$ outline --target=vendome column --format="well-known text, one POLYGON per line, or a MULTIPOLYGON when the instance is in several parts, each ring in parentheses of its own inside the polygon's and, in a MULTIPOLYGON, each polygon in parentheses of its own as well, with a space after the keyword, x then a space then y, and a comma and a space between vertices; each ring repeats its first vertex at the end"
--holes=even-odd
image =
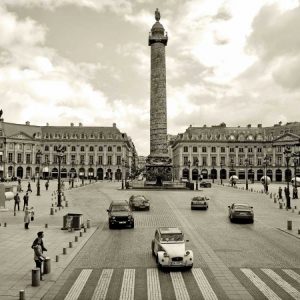
POLYGON ((156 21, 151 30, 149 37, 149 42, 148 44, 151 48, 151 73, 150 96, 150 154, 147 159, 146 167, 147 181, 156 181, 156 185, 162 185, 163 181, 172 181, 172 161, 168 154, 167 133, 167 114, 166 91, 166 74, 165 51, 165 47, 167 44, 168 38, 162 25, 159 21, 160 19, 160 13, 158 9, 155 10, 155 17, 156 21))

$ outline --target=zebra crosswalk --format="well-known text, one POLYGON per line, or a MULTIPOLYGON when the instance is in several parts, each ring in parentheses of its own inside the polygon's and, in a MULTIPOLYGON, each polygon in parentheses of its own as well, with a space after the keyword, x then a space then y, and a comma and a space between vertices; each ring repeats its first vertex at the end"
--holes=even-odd
MULTIPOLYGON (((194 268, 190 271, 178 271, 162 272, 156 268, 140 269, 110 269, 83 269, 77 270, 76 276, 72 276, 72 280, 66 289, 62 289, 56 297, 56 299, 74 300, 81 299, 103 299, 133 300, 135 299, 156 300, 172 299, 181 300, 199 299, 210 300, 227 299, 232 297, 225 296, 223 291, 216 278, 212 277, 208 269, 194 268)), ((254 299, 270 299, 275 300, 296 299, 300 300, 300 269, 269 269, 265 268, 257 269, 243 268, 237 269, 234 274, 254 299)), ((237 299, 233 294, 232 298, 237 299)))

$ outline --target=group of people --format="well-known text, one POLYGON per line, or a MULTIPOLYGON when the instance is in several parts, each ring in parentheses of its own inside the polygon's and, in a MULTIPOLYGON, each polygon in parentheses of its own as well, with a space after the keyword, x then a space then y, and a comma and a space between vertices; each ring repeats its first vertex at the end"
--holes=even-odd
MULTIPOLYGON (((293 195, 292 199, 298 199, 298 192, 297 187, 294 186, 293 189, 293 195)), ((290 192, 288 188, 286 187, 284 187, 284 193, 287 200, 290 196, 290 192)), ((282 199, 282 189, 283 188, 279 187, 278 192, 279 199, 282 199)))
MULTIPOLYGON (((29 225, 31 221, 34 221, 34 216, 35 212, 34 211, 34 207, 29 208, 29 192, 32 192, 30 181, 29 183, 28 181, 27 190, 24 196, 23 197, 23 201, 24 221, 24 227, 25 229, 29 229, 29 225)), ((16 212, 17 208, 19 212, 20 210, 20 203, 21 201, 19 193, 22 191, 21 180, 22 179, 18 179, 18 186, 16 195, 14 197, 14 212, 16 212)))

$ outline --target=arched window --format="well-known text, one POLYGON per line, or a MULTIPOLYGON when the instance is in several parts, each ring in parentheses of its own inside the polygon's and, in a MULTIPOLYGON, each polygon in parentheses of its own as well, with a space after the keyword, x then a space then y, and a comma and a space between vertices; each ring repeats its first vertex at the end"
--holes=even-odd
POLYGON ((84 146, 81 146, 80 149, 81 152, 84 152, 85 150, 84 146))
POLYGON ((84 133, 81 134, 81 135, 82 140, 83 139, 85 138, 84 133))
POLYGON ((101 146, 100 145, 98 149, 101 153, 103 151, 103 147, 101 146))
POLYGON ((49 146, 47 145, 45 145, 45 151, 49 151, 49 146))
POLYGON ((117 152, 121 152, 121 146, 118 146, 117 148, 117 152))
POLYGON ((89 149, 90 152, 93 152, 94 151, 94 147, 92 146, 90 146, 89 149))
POLYGON ((72 152, 75 152, 76 151, 76 147, 74 146, 72 146, 71 149, 72 152))
POLYGON ((112 147, 110 146, 108 146, 108 152, 112 152, 112 147))

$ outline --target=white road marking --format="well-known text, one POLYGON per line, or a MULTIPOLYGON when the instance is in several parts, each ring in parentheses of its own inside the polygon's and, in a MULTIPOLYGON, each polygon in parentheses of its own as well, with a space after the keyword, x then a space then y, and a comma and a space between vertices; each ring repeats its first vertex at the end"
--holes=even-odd
POLYGON ((295 280, 299 283, 300 283, 300 275, 292 270, 288 269, 283 269, 284 272, 295 280))
POLYGON ((134 299, 134 295, 135 277, 135 269, 125 269, 124 272, 123 279, 120 296, 119 300, 132 300, 134 299))
POLYGON ((160 300, 162 299, 160 286, 158 272, 157 268, 150 268, 152 269, 147 269, 147 290, 148 300, 160 300))
POLYGON ((67 300, 74 300, 78 299, 79 296, 91 273, 92 273, 92 269, 83 269, 74 283, 68 293, 64 299, 67 300))
POLYGON ((280 300, 282 299, 260 279, 254 272, 249 269, 246 269, 242 268, 241 270, 252 282, 265 296, 267 299, 276 300, 280 300))
POLYGON ((266 274, 282 288, 292 297, 299 300, 300 298, 300 292, 298 291, 288 283, 285 280, 272 270, 270 269, 262 269, 262 271, 266 274))
POLYGON ((113 273, 113 269, 103 269, 103 270, 99 279, 95 290, 94 291, 92 298, 92 300, 104 300, 106 297, 110 281, 113 273))
POLYGON ((172 281, 175 293, 176 299, 179 300, 190 300, 190 298, 187 290, 181 273, 177 272, 170 272, 170 274, 172 281))
POLYGON ((192 273, 202 294, 205 300, 216 300, 218 299, 212 288, 209 283, 204 274, 201 268, 193 268, 192 271, 192 273))

